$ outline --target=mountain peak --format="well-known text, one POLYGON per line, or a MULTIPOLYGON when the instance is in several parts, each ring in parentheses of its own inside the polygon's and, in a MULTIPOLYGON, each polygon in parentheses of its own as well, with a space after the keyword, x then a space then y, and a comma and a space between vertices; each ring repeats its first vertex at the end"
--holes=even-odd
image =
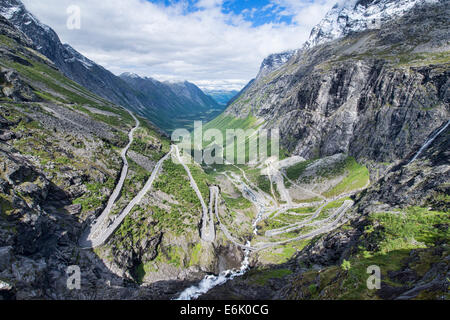
POLYGON ((279 53, 272 54, 265 58, 262 63, 257 78, 260 78, 278 69, 287 62, 290 58, 296 54, 297 50, 290 50, 279 53))
POLYGON ((323 20, 316 26, 312 30, 309 40, 304 44, 304 48, 307 49, 345 36, 353 32, 374 29, 379 29, 381 24, 394 18, 402 16, 406 12, 410 10, 415 6, 421 4, 438 2, 440 0, 354 0, 350 1, 342 1, 338 3, 328 12, 323 20))
POLYGON ((322 21, 312 29, 309 39, 303 45, 302 49, 296 50, 290 50, 279 53, 272 54, 265 58, 261 65, 260 70, 256 79, 260 79, 268 74, 281 68, 291 57, 295 55, 300 51, 314 47, 318 45, 344 37, 353 32, 375 29, 379 29, 382 24, 392 19, 399 17, 403 15, 417 5, 439 2, 443 0, 339 0, 326 15, 322 21))
POLYGON ((120 75, 121 78, 127 77, 128 78, 132 78, 136 79, 141 78, 138 74, 131 72, 125 72, 121 74, 120 75))
MULTIPOLYGON (((18 0, 2 0, 0 8, 0 15, 1 15, 8 20, 13 22, 17 26, 21 24, 24 26, 27 26, 33 23, 48 32, 50 29, 49 27, 43 24, 35 17, 29 12, 27 10, 22 2, 18 0)), ((20 27, 19 30, 24 31, 20 27)))

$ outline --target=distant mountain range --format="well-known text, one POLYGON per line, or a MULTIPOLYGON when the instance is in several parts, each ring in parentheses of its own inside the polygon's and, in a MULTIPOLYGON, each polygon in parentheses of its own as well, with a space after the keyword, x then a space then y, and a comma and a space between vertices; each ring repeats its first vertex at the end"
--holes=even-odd
POLYGON ((227 105, 232 99, 234 97, 240 92, 236 90, 227 91, 229 90, 204 90, 205 93, 210 96, 218 103, 222 105, 227 105))
POLYGON ((213 99, 207 96, 197 87, 193 84, 188 82, 173 84, 160 82, 154 79, 142 78, 138 79, 125 75, 118 77, 103 67, 85 57, 67 44, 62 44, 56 32, 49 27, 43 24, 27 10, 20 0, 0 0, 0 13, 16 27, 32 40, 35 49, 47 57, 69 78, 85 87, 100 96, 112 102, 123 106, 149 119, 160 128, 168 132, 180 126, 185 127, 191 124, 191 119, 201 119, 207 121, 212 119, 224 109, 213 99))
POLYGON ((153 116, 159 120, 154 123, 169 132, 179 127, 186 128, 191 128, 194 120, 202 120, 207 121, 213 119, 223 111, 225 107, 216 102, 213 98, 206 94, 194 84, 187 81, 175 82, 161 82, 149 77, 142 77, 133 73, 124 73, 120 75, 120 79, 139 93, 139 97, 148 110, 156 110, 159 112, 153 116))

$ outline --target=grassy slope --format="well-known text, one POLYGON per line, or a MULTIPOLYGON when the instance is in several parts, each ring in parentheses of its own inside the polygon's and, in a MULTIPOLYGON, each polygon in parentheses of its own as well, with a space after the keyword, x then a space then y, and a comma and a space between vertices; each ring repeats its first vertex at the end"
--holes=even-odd
MULTIPOLYGON (((73 199, 73 203, 82 205, 83 213, 98 211, 104 204, 114 185, 121 166, 119 155, 120 149, 128 142, 127 132, 135 125, 135 121, 126 110, 111 103, 97 96, 78 84, 67 78, 48 63, 48 59, 31 49, 23 47, 10 38, 2 35, 0 39, 0 46, 13 53, 25 63, 19 63, 7 58, 1 60, 0 65, 4 67, 14 69, 25 82, 29 84, 40 99, 39 104, 33 103, 22 104, 3 99, 8 111, 5 117, 20 123, 12 130, 22 138, 13 141, 14 147, 22 154, 34 156, 38 166, 45 172, 54 177, 52 181, 58 186, 64 187, 65 180, 59 173, 69 170, 80 170, 88 177, 85 186, 86 192, 77 198, 73 199), (83 137, 70 136, 42 127, 39 122, 19 119, 27 119, 27 113, 33 111, 52 116, 39 105, 48 103, 53 103, 70 110, 82 112, 94 120, 108 124, 116 135, 118 144, 112 144, 106 141, 86 141, 83 137), (96 149, 90 150, 92 157, 88 158, 76 154, 76 149, 82 150, 86 148, 87 144, 95 144, 96 149), (104 183, 90 178, 97 170, 108 177, 104 183), (71 153, 67 147, 60 147, 67 143, 71 144, 74 149, 71 153)), ((140 136, 137 140, 141 148, 131 148, 152 159, 159 159, 169 148, 169 141, 161 136, 146 120, 141 118, 140 136), (162 151, 156 152, 147 146, 152 143, 162 143, 162 151)), ((133 179, 142 176, 142 169, 132 165, 131 171, 138 174, 127 181, 132 188, 137 183, 142 183, 141 179, 133 179)))
MULTIPOLYGON (((450 236, 448 229, 439 227, 450 223, 450 217, 448 212, 431 211, 427 208, 415 207, 409 207, 402 211, 387 213, 372 213, 369 218, 370 223, 366 227, 365 233, 359 241, 358 251, 351 256, 348 260, 344 260, 341 266, 328 267, 320 272, 314 271, 309 271, 294 279, 294 286, 300 289, 305 298, 314 299, 378 299, 374 291, 367 288, 366 281, 368 277, 367 268, 372 265, 376 265, 380 267, 382 274, 382 286, 398 287, 405 284, 389 277, 389 272, 409 268, 419 277, 423 276, 429 269, 431 264, 438 262, 450 253, 446 243, 450 236), (417 258, 411 259, 411 249, 415 249, 417 258), (432 249, 441 247, 443 251, 432 249)), ((444 293, 435 291, 431 296, 421 295, 420 298, 440 298, 444 293)), ((292 298, 298 297, 295 293, 292 298)))

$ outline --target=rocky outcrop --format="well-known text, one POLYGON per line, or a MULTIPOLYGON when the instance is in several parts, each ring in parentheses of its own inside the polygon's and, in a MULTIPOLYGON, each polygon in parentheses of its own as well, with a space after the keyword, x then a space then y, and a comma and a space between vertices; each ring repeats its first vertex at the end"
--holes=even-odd
MULTIPOLYGON (((120 167, 104 169, 99 166, 84 170, 81 163, 72 163, 67 157, 62 164, 55 163, 56 157, 51 160, 45 160, 43 155, 63 154, 70 144, 66 141, 62 123, 46 131, 13 107, 0 106, 0 130, 9 130, 17 135, 7 142, 0 142, 0 299, 160 299, 167 298, 182 288, 184 283, 177 281, 162 282, 143 288, 116 275, 107 266, 94 252, 80 249, 77 244, 87 215, 92 215, 101 208, 101 201, 97 206, 93 203, 73 203, 74 199, 81 198, 88 193, 86 185, 104 184, 109 174, 118 174, 120 167), (26 128, 32 137, 46 137, 54 143, 49 143, 43 138, 40 145, 31 140, 27 140, 28 153, 20 151, 10 146, 28 137, 17 128, 20 124, 26 128), (67 286, 68 266, 77 265, 81 272, 81 288, 72 290, 67 286), (31 155, 36 148, 41 149, 43 144, 47 150, 38 157, 31 155), (86 210, 85 205, 93 206, 91 210, 86 210)), ((132 247, 129 252, 146 257, 151 254, 154 238, 148 237, 140 246, 132 247)), ((79 143, 88 137, 97 141, 97 148, 102 146, 96 134, 78 132, 77 139, 79 143)), ((88 162, 93 153, 98 151, 103 158, 101 150, 91 146, 85 148, 84 162, 88 162)), ((105 185, 100 191, 108 195, 111 191, 105 185)), ((119 155, 110 155, 112 162, 119 155)), ((98 201, 96 195, 91 201, 98 201)), ((38 111, 33 111, 35 117, 38 111)))
POLYGON ((312 33, 313 40, 277 70, 253 82, 226 110, 227 115, 242 118, 252 116, 264 120, 264 128, 280 128, 283 145, 295 154, 310 159, 336 155, 343 153, 352 155, 370 166, 372 185, 352 198, 355 202, 344 226, 313 239, 286 263, 270 266, 262 265, 255 256, 254 269, 243 276, 213 289, 201 298, 207 299, 445 299, 448 295, 449 253, 447 244, 448 228, 450 156, 449 151, 449 102, 448 9, 447 1, 382 1, 348 1, 344 10, 337 5, 312 33), (366 268, 376 264, 382 269, 381 290, 368 290, 366 283, 368 276, 366 268), (402 234, 402 227, 411 219, 416 227, 427 231, 407 230, 412 234, 402 234), (379 214, 386 215, 388 222, 376 219, 379 214), (373 26, 369 26, 373 16, 377 16, 373 26), (438 224, 433 218, 443 219, 438 224), (428 238, 423 235, 429 233, 433 235, 428 238))
POLYGON ((65 75, 103 97, 116 103, 120 104, 129 105, 137 108, 142 106, 137 98, 133 89, 120 79, 102 67, 89 60, 68 45, 62 44, 57 34, 49 27, 41 23, 35 16, 30 14, 20 0, 2 0, 0 14, 7 19, 15 26, 31 39, 34 47, 36 49, 54 63, 65 75))
MULTIPOLYGON (((0 44, 1 83, 4 94, 8 86, 7 96, 0 96, 0 299, 166 299, 182 288, 184 283, 180 281, 162 281, 141 289, 136 283, 123 278, 112 272, 101 258, 92 251, 79 249, 78 243, 79 237, 86 225, 101 211, 119 176, 121 167, 120 154, 116 151, 128 143, 126 133, 135 122, 124 110, 101 99, 63 76, 48 59, 33 49, 29 40, 8 22, 0 16, 0 34, 5 35, 0 44), (69 266, 78 266, 81 273, 81 289, 72 289, 67 285, 69 266), (25 96, 29 89, 38 96, 25 96)), ((143 118, 141 132, 151 143, 142 142, 140 146, 146 159, 157 157, 162 150, 162 137, 143 118)), ((154 257, 151 248, 157 246, 158 233, 130 248, 130 253, 135 253, 145 259, 154 257)), ((132 180, 129 186, 137 188, 132 180)))
MULTIPOLYGON (((425 9, 419 6, 371 30, 352 30, 342 39, 308 48, 286 56, 273 56, 262 65, 265 71, 237 97, 227 111, 228 115, 244 118, 250 115, 261 119, 265 128, 280 127, 283 145, 291 151, 306 158, 324 157, 305 169, 302 177, 308 180, 327 167, 342 161, 348 153, 371 165, 373 185, 354 197, 355 206, 346 216, 346 224, 307 243, 299 243, 294 248, 299 250, 288 262, 275 266, 259 263, 257 255, 253 256, 249 273, 211 291, 202 298, 296 299, 379 298, 389 299, 438 298, 448 295, 449 257, 446 234, 448 230, 449 129, 443 126, 449 116, 448 53, 448 11, 445 1, 435 1, 425 9), (406 216, 413 205, 435 216, 424 234, 432 238, 408 239, 407 245, 377 254, 390 230, 372 217, 373 213, 392 213, 394 218, 406 216), (367 264, 380 263, 383 267, 382 289, 371 293, 364 290, 367 264)), ((126 133, 134 123, 123 110, 100 99, 57 73, 53 63, 32 49, 26 37, 0 17, 0 33, 12 36, 0 44, 1 64, 20 63, 26 71, 2 69, 2 102, 0 113, 0 299, 156 299, 171 298, 192 282, 208 274, 239 267, 243 257, 242 251, 219 234, 213 243, 202 242, 199 235, 200 207, 183 171, 170 162, 154 185, 157 190, 146 196, 109 239, 108 245, 93 251, 80 249, 77 244, 81 233, 102 209, 118 178, 121 164, 117 149, 127 144, 126 133), (72 291, 67 285, 67 267, 77 265, 81 272, 81 289, 72 291), (31 89, 47 99, 26 96, 31 89), (38 73, 30 67, 41 62, 38 73)), ((149 127, 142 125, 132 149, 129 176, 111 215, 117 214, 143 187, 153 160, 167 151, 167 143, 149 127)), ((30 23, 38 36, 53 34, 20 7, 11 6, 14 10, 1 13, 30 23)), ((95 65, 64 45, 67 61, 94 73, 95 65)), ((199 192, 208 192, 209 178, 197 167, 194 175, 203 183, 199 192)), ((190 91, 185 83, 175 89, 182 96, 189 95, 190 91)), ((363 7, 393 1, 357 1, 363 7)))

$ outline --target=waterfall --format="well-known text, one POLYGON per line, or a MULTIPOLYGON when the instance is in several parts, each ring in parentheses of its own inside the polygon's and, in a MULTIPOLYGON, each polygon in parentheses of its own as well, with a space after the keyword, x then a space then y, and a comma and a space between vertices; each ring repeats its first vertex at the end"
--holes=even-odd
MULTIPOLYGON (((196 299, 203 294, 207 293, 211 289, 237 277, 243 276, 249 269, 249 260, 251 251, 247 249, 244 249, 245 255, 239 270, 227 270, 222 272, 218 275, 209 275, 202 279, 198 285, 191 286, 183 291, 176 300, 189 300, 196 299)), ((254 192, 242 181, 243 191, 247 193, 251 200, 258 209, 258 213, 252 225, 253 229, 253 233, 256 237, 258 231, 257 224, 261 221, 266 210, 265 204, 258 200, 258 199, 254 192)), ((247 240, 246 247, 250 247, 252 242, 248 241, 247 240)))
MULTIPOLYGON (((203 294, 207 293, 210 290, 215 287, 223 284, 230 280, 240 276, 244 275, 249 268, 249 259, 250 251, 245 249, 245 254, 244 259, 239 270, 227 270, 222 272, 218 275, 209 275, 204 278, 198 285, 192 286, 184 290, 175 300, 189 300, 196 299, 203 294)), ((246 246, 250 246, 250 242, 247 242, 246 246)))
POLYGON ((408 165, 415 161, 421 154, 424 150, 428 148, 428 147, 450 124, 450 120, 449 119, 443 128, 442 128, 429 138, 419 150, 416 154, 408 164, 408 165))

